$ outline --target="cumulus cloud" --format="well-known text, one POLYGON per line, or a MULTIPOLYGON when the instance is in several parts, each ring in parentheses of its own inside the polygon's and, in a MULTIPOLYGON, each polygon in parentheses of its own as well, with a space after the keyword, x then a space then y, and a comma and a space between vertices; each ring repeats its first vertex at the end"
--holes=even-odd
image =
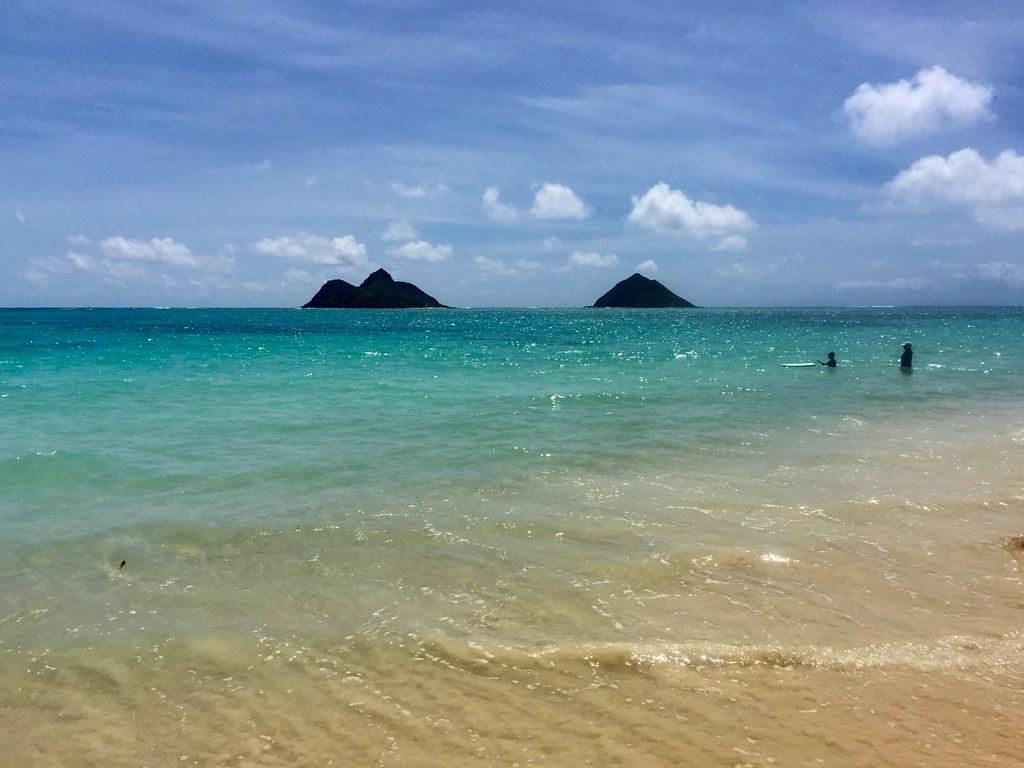
POLYGON ((208 276, 235 271, 235 264, 232 245, 224 245, 217 254, 198 256, 185 245, 169 238, 131 239, 120 236, 111 236, 96 242, 83 235, 70 235, 66 239, 71 246, 64 256, 33 260, 31 269, 23 275, 31 281, 44 283, 53 275, 65 275, 77 272, 93 273, 109 282, 120 285, 143 282, 171 287, 182 285, 181 280, 173 274, 173 269, 185 268, 207 274, 203 277, 189 277, 188 282, 196 285, 214 279, 208 276))
POLYGON ((550 252, 556 249, 560 244, 559 238, 554 236, 547 236, 542 242, 542 249, 546 252, 550 252))
POLYGON ((71 264, 76 268, 85 271, 90 271, 95 268, 97 261, 90 255, 75 251, 73 249, 66 252, 66 257, 71 264))
POLYGON ((640 197, 632 197, 633 207, 627 221, 651 230, 661 232, 684 232, 696 237, 720 236, 751 229, 755 226, 753 219, 745 212, 731 205, 722 206, 701 201, 693 201, 682 192, 671 188, 665 182, 659 182, 640 197))
POLYGON ((328 237, 317 236, 302 232, 293 237, 264 238, 251 244, 251 249, 260 254, 319 264, 352 268, 367 266, 366 248, 351 235, 328 237))
POLYGON ((410 260, 418 261, 439 262, 447 260, 452 255, 452 246, 444 244, 434 245, 426 241, 418 240, 388 250, 391 255, 410 260))
POLYGON ((381 239, 385 241, 413 240, 418 237, 418 233, 415 227, 408 222, 402 221, 397 221, 389 224, 381 235, 381 239))
POLYGON ((618 257, 614 254, 604 254, 592 251, 575 251, 568 258, 570 264, 575 266, 586 267, 596 267, 603 268, 615 266, 619 263, 618 257))
POLYGON ((26 223, 26 216, 22 211, 18 210, 14 210, 12 213, 15 219, 20 223, 26 223))
POLYGON ((911 81, 902 79, 897 82, 879 85, 862 83, 844 103, 844 109, 853 130, 863 141, 878 145, 892 144, 909 137, 934 131, 946 125, 967 125, 992 116, 988 108, 994 93, 991 87, 957 78, 938 65, 918 72, 911 81))
POLYGON ((170 265, 195 267, 199 265, 199 260, 188 247, 170 238, 152 238, 148 240, 134 240, 119 236, 103 239, 99 245, 104 255, 110 259, 155 262, 170 265))
POLYGON ((586 206, 571 188, 560 184, 550 183, 544 183, 535 194, 534 201, 530 211, 531 215, 539 219, 582 219, 587 217, 589 212, 586 206))
POLYGON ((947 207, 958 207, 968 209, 978 222, 991 228, 1012 231, 1024 230, 1024 157, 1011 150, 1003 151, 990 163, 973 148, 964 148, 945 157, 931 156, 920 159, 901 172, 885 186, 892 202, 921 211, 927 211, 947 207))
POLYGON ((655 261, 649 259, 638 264, 636 270, 641 273, 650 274, 656 273, 658 271, 658 267, 655 261))
POLYGON ((434 197, 438 196, 447 192, 449 188, 444 184, 438 184, 434 185, 424 184, 409 185, 402 183, 394 183, 390 186, 396 194, 409 199, 420 199, 434 197))
POLYGON ((166 282, 169 277, 159 271, 161 265, 152 261, 148 262, 128 259, 108 258, 70 249, 65 255, 64 260, 54 259, 33 263, 37 269, 50 275, 77 271, 93 273, 114 284, 123 284, 127 282, 166 282))
MULTIPOLYGON (((532 206, 527 213, 533 218, 545 220, 562 219, 583 219, 589 215, 589 209, 571 188, 560 184, 546 183, 539 187, 535 193, 532 206)), ((500 191, 497 187, 489 187, 484 192, 482 198, 482 207, 485 214, 491 220, 506 223, 515 222, 523 216, 523 212, 501 200, 500 191)), ((558 242, 557 238, 547 238, 544 243, 545 250, 552 250, 558 242)))
POLYGON ((729 235, 719 240, 712 250, 720 252, 737 252, 746 250, 748 246, 748 241, 746 237, 739 235, 729 235))
POLYGON ((482 207, 486 216, 491 220, 505 223, 509 223, 517 220, 521 213, 515 208, 500 201, 500 190, 495 187, 489 187, 484 192, 482 196, 482 207))

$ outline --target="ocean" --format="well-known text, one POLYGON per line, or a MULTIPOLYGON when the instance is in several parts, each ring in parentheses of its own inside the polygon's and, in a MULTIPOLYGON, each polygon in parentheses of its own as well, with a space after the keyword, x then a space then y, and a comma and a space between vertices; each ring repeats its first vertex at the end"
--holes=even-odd
POLYGON ((1010 307, 654 310, 0 310, 0 741, 9 766, 334 766, 1019 765, 1024 709, 1024 310, 1010 307), (838 367, 785 368, 782 363, 822 361, 835 350, 838 367), (897 367, 903 341, 914 344, 912 372, 897 367))

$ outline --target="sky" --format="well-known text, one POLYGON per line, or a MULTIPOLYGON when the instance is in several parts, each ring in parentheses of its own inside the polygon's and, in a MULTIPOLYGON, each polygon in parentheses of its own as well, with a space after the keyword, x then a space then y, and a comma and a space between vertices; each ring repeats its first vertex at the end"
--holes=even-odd
POLYGON ((379 266, 453 306, 578 306, 590 304, 616 282, 639 270, 700 305, 1023 304, 1024 290, 1024 15, 1020 2, 573 2, 314 2, 295 0, 171 0, 125 4, 122 0, 4 0, 0 16, 0 306, 299 306, 330 277, 358 283, 379 266))

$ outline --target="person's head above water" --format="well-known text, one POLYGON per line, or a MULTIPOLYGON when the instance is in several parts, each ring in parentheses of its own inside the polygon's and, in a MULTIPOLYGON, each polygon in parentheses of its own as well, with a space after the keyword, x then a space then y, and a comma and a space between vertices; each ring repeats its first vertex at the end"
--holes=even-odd
POLYGON ((902 345, 902 352, 900 356, 900 367, 909 370, 912 366, 912 362, 913 354, 910 342, 904 342, 902 345))
POLYGON ((830 360, 835 358, 835 353, 832 351, 830 351, 827 356, 830 360))

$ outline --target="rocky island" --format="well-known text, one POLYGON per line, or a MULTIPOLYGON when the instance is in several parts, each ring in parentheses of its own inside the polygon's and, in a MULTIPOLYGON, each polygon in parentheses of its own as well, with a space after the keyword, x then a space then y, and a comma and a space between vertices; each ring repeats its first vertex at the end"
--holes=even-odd
POLYGON ((411 283, 393 280, 390 274, 383 269, 378 269, 367 277, 358 287, 340 279, 330 280, 323 285, 310 301, 303 305, 303 308, 442 308, 446 306, 411 283))
POLYGON ((697 306, 677 295, 656 280, 644 277, 637 272, 614 286, 594 303, 592 307, 647 308, 691 308, 697 306))

